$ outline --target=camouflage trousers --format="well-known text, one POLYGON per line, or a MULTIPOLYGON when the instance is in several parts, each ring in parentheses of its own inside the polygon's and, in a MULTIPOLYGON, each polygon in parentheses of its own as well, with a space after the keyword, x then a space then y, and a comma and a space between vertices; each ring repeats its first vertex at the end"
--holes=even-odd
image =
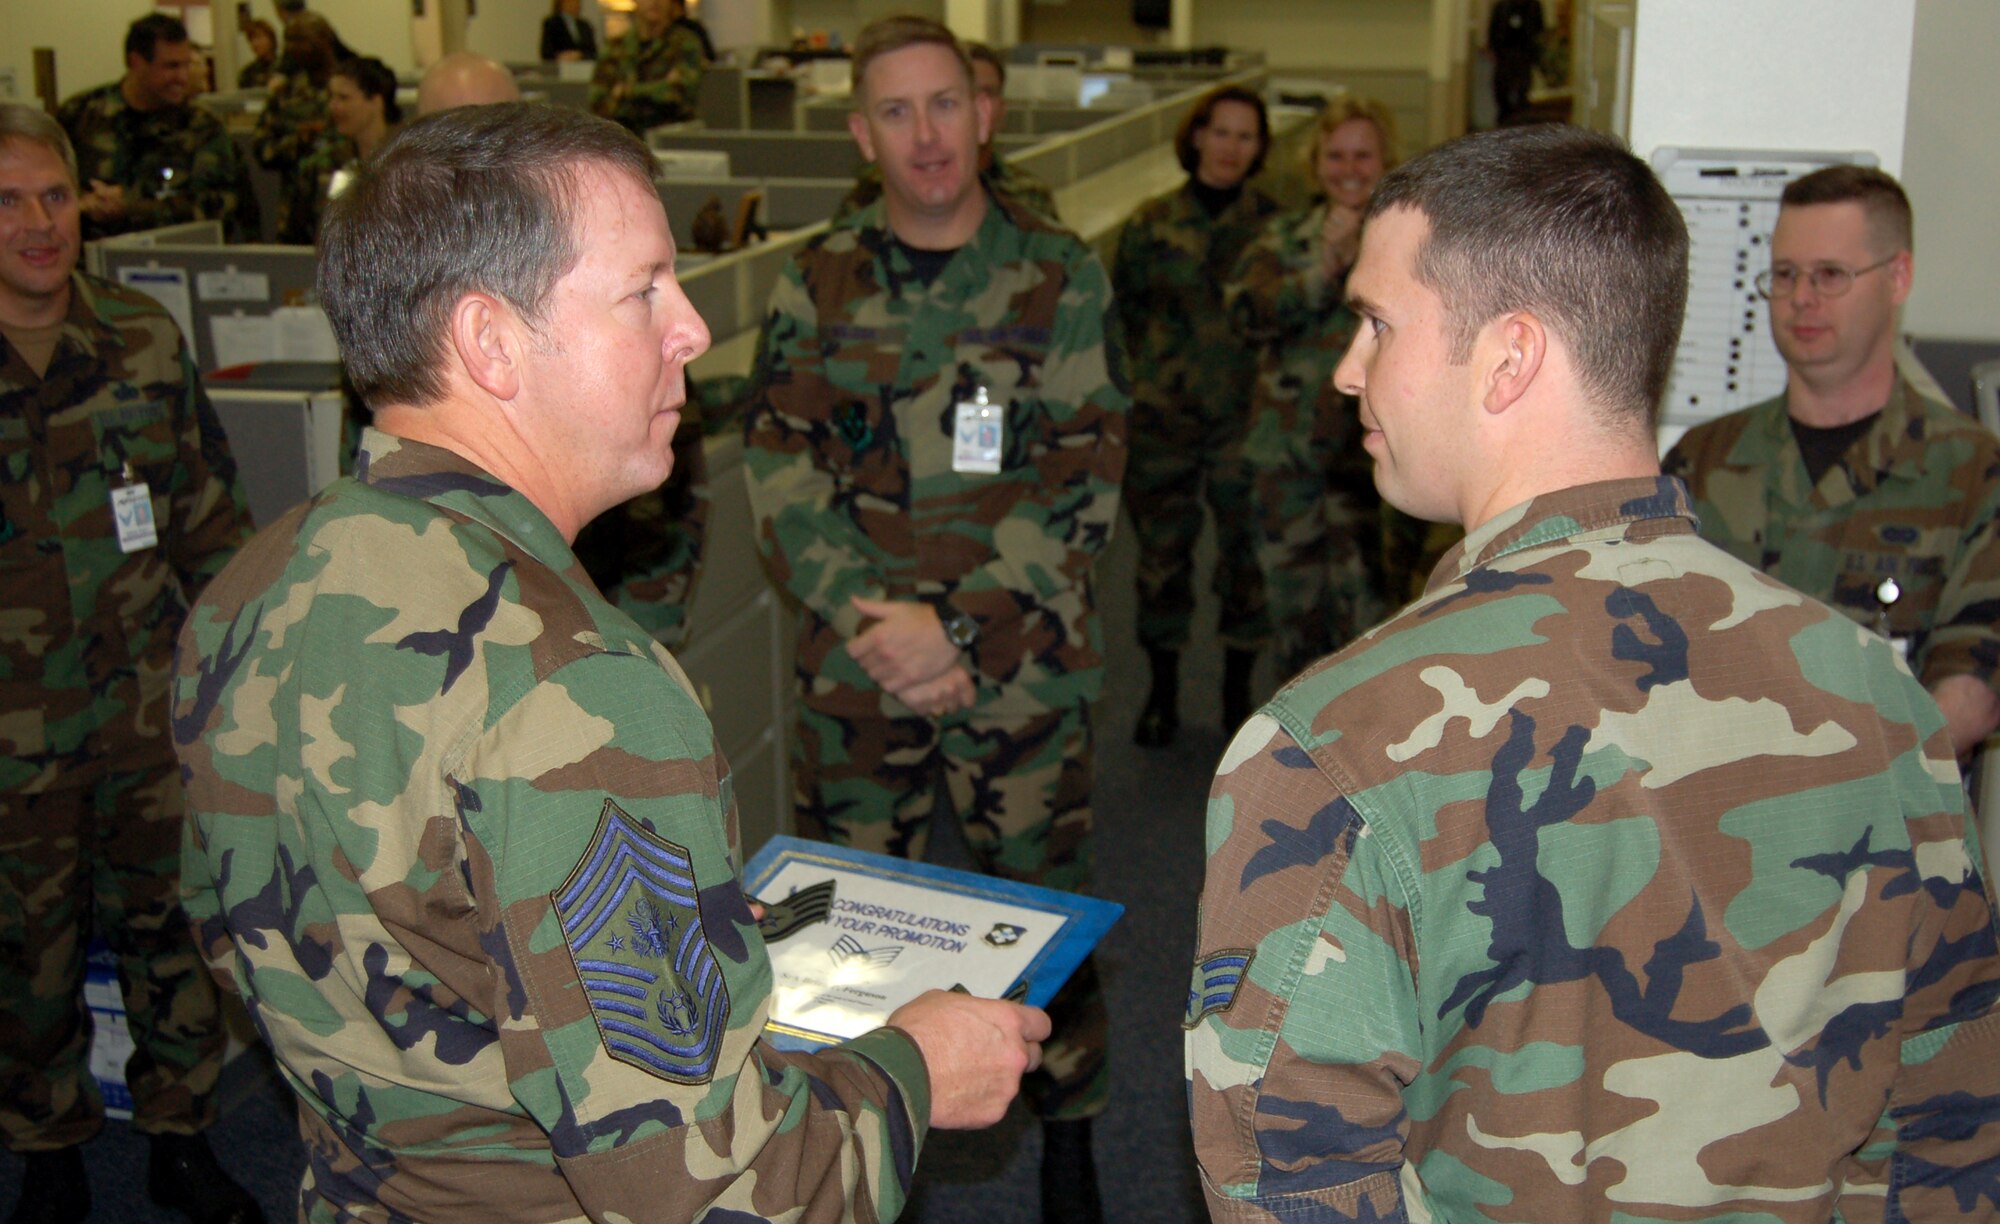
POLYGON ((215 1121, 214 1091, 226 1042, 213 983, 194 946, 188 919, 179 902, 179 865, 185 802, 177 768, 170 758, 143 769, 92 768, 93 777, 36 794, 0 794, 0 996, 8 1001, 0 1016, 0 1143, 13 1150, 43 1150, 83 1143, 99 1130, 104 1109, 87 1061, 91 1029, 82 995, 85 945, 95 933, 116 953, 134 1051, 125 1066, 137 1130, 194 1133, 215 1121))
MULTIPOLYGON (((1091 866, 1093 743, 1088 706, 1048 714, 931 719, 856 718, 813 701, 802 704, 792 760, 798 835, 914 860, 923 857, 940 787, 946 792, 973 861, 986 874, 1075 892, 1087 885, 1091 866)), ((1054 1120, 1099 1115, 1108 1103, 1108 1019, 1093 960, 1087 959, 1047 1007, 1053 1026, 1041 1069, 1023 1080, 1023 1093, 1038 1116, 1054 1120)))
POLYGON ((1256 502, 1258 535, 1256 558, 1262 573, 1273 642, 1280 674, 1288 679, 1378 622, 1391 608, 1383 596, 1377 545, 1380 500, 1365 451, 1357 464, 1353 451, 1341 454, 1330 443, 1288 437, 1245 450, 1256 502))
POLYGON ((1256 558, 1256 529, 1251 476, 1242 456, 1243 420, 1235 414, 1209 418, 1179 405, 1169 409, 1135 397, 1131 415, 1128 462, 1122 491, 1139 545, 1137 637, 1143 646, 1159 650, 1181 650, 1188 640, 1194 606, 1194 549, 1202 527, 1204 499, 1217 524, 1218 560, 1212 583, 1221 603, 1219 637, 1227 648, 1258 650, 1269 637, 1262 577, 1256 558))

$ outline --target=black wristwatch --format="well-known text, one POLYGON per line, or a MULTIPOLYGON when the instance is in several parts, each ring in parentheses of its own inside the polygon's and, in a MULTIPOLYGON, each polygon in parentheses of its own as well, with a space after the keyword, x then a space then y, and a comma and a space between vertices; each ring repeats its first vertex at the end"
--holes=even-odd
POLYGON ((940 620, 946 636, 951 643, 962 651, 970 650, 978 640, 980 629, 976 619, 963 611, 944 604, 939 609, 940 620))

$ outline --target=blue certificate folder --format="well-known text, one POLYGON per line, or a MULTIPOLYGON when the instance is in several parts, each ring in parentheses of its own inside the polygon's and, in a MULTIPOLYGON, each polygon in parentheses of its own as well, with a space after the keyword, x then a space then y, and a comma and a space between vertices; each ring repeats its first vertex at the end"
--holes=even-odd
POLYGON ((880 1024, 894 1007, 923 989, 961 987, 985 997, 1025 996, 1027 1003, 1044 1007, 1124 911, 1122 905, 1100 899, 783 835, 772 838, 745 866, 744 891, 770 904, 800 898, 788 933, 767 938, 774 973, 773 1014, 765 1038, 778 1048, 810 1050, 838 1042, 880 1024))

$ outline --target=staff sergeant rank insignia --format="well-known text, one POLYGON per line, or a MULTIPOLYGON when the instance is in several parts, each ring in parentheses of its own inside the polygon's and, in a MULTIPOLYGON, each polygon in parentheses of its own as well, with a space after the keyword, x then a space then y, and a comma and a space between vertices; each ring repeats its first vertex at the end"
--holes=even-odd
POLYGON ((731 1010, 724 979, 702 925, 691 857, 686 849, 657 837, 607 799, 591 842, 567 882, 550 898, 605 1048, 614 1058, 676 1083, 702 1083, 712 1078, 731 1010))

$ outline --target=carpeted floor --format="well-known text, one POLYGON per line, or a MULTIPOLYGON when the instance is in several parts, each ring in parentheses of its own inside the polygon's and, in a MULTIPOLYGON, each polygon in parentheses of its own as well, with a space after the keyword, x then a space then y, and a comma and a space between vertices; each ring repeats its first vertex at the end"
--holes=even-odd
MULTIPOLYGON (((1205 644, 1190 648, 1183 664, 1183 727, 1177 743, 1167 750, 1142 751, 1131 744, 1131 730, 1148 685, 1144 661, 1132 637, 1134 551, 1127 523, 1099 565, 1099 582, 1112 658, 1107 694, 1098 711, 1097 893, 1127 907, 1124 917, 1099 950, 1112 1022, 1114 1087, 1110 1108, 1096 1126, 1097 1159, 1107 1216, 1114 1224, 1180 1224, 1204 1219, 1186 1125, 1180 1024, 1202 867, 1202 819, 1211 770, 1227 743, 1218 722, 1220 651, 1213 645, 1214 599, 1204 591, 1195 629, 1205 644)), ((1038 1196, 1039 1129, 1018 1107, 999 1126, 974 1134, 933 1134, 920 1161, 917 1199, 902 1218, 924 1224, 1033 1224, 1040 1219, 1038 1196)), ((233 1061, 222 1081, 223 1118, 211 1135, 220 1160, 261 1199, 273 1222, 293 1219, 302 1160, 289 1094, 259 1051, 233 1061)), ((179 1217, 152 1207, 144 1198, 145 1144, 128 1126, 113 1121, 85 1150, 96 1198, 92 1221, 170 1221, 179 1217)), ((19 1185, 20 1163, 0 1157, 0 1203, 11 1203, 19 1185)), ((933 860, 962 863, 963 850, 954 834, 933 838, 933 860)), ((1198 554, 1204 575, 1214 552, 1206 539, 1198 554)))

